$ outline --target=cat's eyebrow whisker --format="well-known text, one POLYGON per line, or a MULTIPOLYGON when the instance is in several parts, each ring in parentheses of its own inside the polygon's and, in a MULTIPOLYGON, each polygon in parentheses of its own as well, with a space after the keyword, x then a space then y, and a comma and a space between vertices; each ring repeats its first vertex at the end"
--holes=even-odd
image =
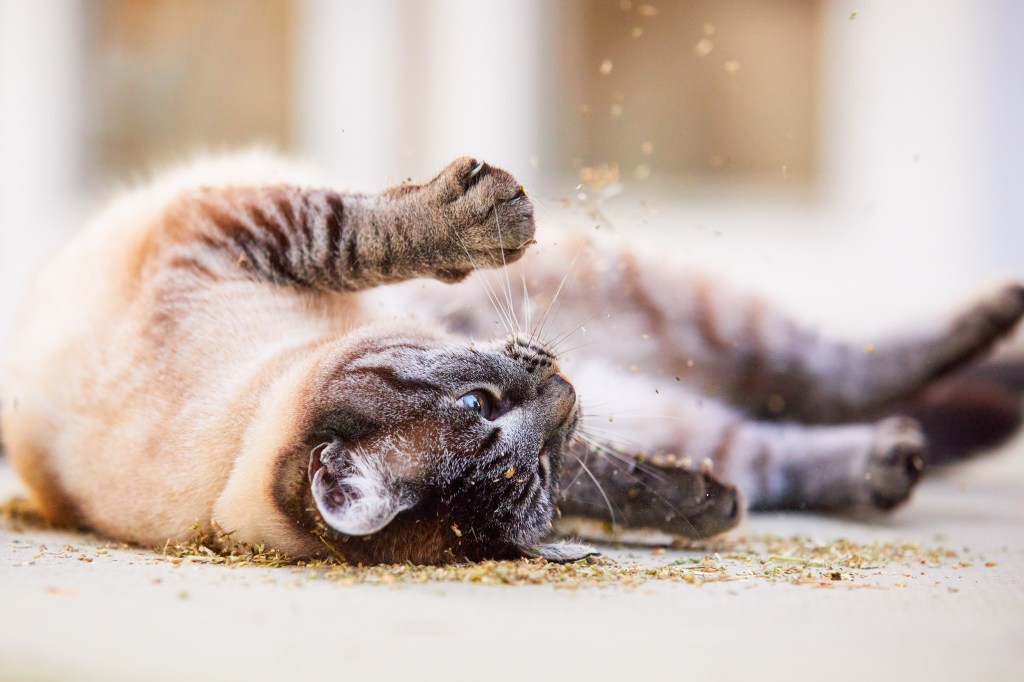
POLYGON ((502 260, 502 269, 505 281, 505 292, 508 306, 508 310, 515 323, 517 332, 522 332, 522 328, 517 317, 512 297, 512 290, 510 280, 508 274, 508 266, 504 252, 504 244, 501 229, 496 200, 492 199, 492 203, 498 236, 499 248, 502 260))

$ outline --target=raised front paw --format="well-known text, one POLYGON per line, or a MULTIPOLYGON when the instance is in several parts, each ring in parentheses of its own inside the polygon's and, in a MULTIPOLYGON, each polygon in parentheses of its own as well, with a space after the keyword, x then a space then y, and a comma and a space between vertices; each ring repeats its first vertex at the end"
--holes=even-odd
POLYGON ((428 193, 429 201, 436 210, 442 233, 446 234, 451 243, 453 261, 438 274, 443 278, 459 279, 473 269, 502 266, 519 259, 533 240, 535 228, 532 204, 520 183, 507 171, 470 157, 462 157, 449 164, 441 173, 423 188, 428 193), (446 271, 450 271, 451 277, 445 277, 446 271))
POLYGON ((911 419, 902 417, 892 417, 878 423, 875 441, 870 453, 864 475, 864 486, 870 506, 883 510, 889 510, 905 502, 923 473, 927 459, 927 448, 925 439, 917 422, 911 419))

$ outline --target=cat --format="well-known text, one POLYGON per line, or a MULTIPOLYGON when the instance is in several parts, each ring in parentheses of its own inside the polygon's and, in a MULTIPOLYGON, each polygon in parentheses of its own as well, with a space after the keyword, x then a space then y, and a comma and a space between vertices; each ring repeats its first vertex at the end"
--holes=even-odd
POLYGON ((472 158, 458 158, 428 183, 406 182, 372 195, 333 190, 280 160, 246 154, 193 165, 116 199, 44 267, 34 284, 6 359, 0 430, 3 446, 41 513, 59 524, 89 527, 111 537, 148 545, 187 539, 197 523, 244 545, 265 545, 297 558, 340 554, 349 561, 430 563, 529 556, 569 562, 594 553, 586 544, 547 541, 559 517, 607 520, 617 527, 651 528, 689 537, 707 537, 735 526, 745 508, 890 508, 906 500, 928 457, 925 437, 916 421, 895 415, 862 424, 930 388, 936 380, 975 359, 1012 330, 1024 312, 1024 287, 1009 285, 978 301, 943 328, 878 345, 874 352, 820 338, 766 307, 708 281, 645 263, 629 249, 576 236, 544 249, 550 264, 513 273, 535 241, 534 205, 511 173, 472 158), (498 267, 558 301, 559 315, 592 316, 586 334, 610 341, 583 352, 559 353, 559 340, 546 334, 554 312, 520 328, 510 289, 492 293, 470 273, 498 267), (607 434, 580 425, 584 415, 578 395, 614 393, 607 434), (495 312, 509 329, 493 341, 495 312))

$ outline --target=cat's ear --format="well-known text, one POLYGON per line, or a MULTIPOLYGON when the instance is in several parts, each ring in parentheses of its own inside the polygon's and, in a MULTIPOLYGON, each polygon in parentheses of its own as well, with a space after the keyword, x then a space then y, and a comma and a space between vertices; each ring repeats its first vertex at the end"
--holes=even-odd
POLYGON ((381 456, 358 449, 349 449, 338 439, 317 446, 311 451, 308 471, 313 499, 324 521, 332 528, 343 534, 357 536, 368 535, 382 530, 401 512, 415 505, 414 495, 391 474, 381 456))
POLYGON ((598 551, 588 545, 563 541, 520 549, 524 556, 532 558, 543 558, 548 561, 556 563, 569 563, 590 557, 601 555, 598 551))

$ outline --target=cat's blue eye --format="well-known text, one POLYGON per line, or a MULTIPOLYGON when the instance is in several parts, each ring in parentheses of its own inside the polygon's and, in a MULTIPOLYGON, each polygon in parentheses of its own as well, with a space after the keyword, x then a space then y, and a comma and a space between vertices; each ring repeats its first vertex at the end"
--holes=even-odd
POLYGON ((486 419, 490 419, 493 413, 494 407, 494 399, 487 391, 481 390, 474 390, 460 397, 457 401, 459 406, 476 413, 486 419))

